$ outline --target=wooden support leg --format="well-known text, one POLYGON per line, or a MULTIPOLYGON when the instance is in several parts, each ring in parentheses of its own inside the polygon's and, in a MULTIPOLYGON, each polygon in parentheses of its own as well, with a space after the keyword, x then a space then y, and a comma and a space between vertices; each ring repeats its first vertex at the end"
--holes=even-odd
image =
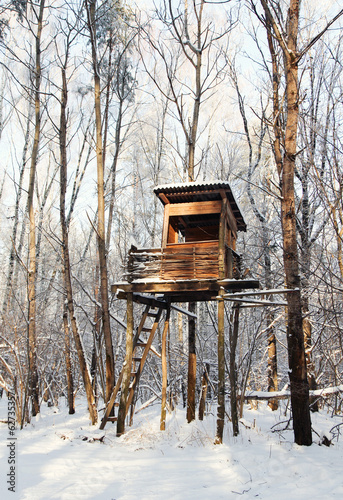
POLYGON ((162 337, 162 349, 161 353, 162 363, 162 388, 161 409, 161 413, 160 430, 165 430, 166 418, 167 394, 167 339, 169 327, 170 311, 170 307, 168 306, 162 337))
MULTIPOLYGON (((224 422, 225 412, 225 368, 224 345, 224 300, 222 299, 218 301, 218 384, 217 399, 218 403, 217 412, 217 428, 215 440, 215 444, 221 444, 223 437, 224 422)), ((220 291, 221 296, 222 295, 223 291, 220 291)))
POLYGON ((237 385, 236 368, 236 352, 238 336, 239 324, 239 319, 240 305, 236 302, 234 306, 233 322, 233 326, 230 330, 230 382, 231 396, 230 400, 231 404, 231 417, 232 421, 233 435, 236 436, 239 434, 239 424, 237 404, 237 393, 236 389, 237 385))
POLYGON ((117 437, 123 434, 125 430, 126 405, 127 401, 131 372, 132 361, 133 343, 133 332, 134 328, 133 313, 133 294, 128 292, 127 297, 127 321, 126 344, 126 352, 125 363, 123 371, 123 377, 120 401, 118 413, 117 428, 117 437))
MULTIPOLYGON (((196 362, 195 321, 194 317, 190 317, 188 321, 189 348, 188 371, 188 382, 187 405, 187 422, 189 423, 195 419, 195 404, 196 382, 196 362)), ((189 311, 195 314, 196 310, 196 303, 189 303, 189 311)))

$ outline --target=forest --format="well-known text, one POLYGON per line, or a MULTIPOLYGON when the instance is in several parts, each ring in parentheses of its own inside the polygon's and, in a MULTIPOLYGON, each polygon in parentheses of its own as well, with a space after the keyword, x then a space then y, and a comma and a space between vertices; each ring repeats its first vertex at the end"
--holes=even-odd
MULTIPOLYGON (((246 398, 271 392, 291 400, 287 409, 297 444, 311 445, 311 415, 324 407, 334 414, 342 414, 343 333, 342 327, 343 257, 343 200, 342 127, 343 99, 342 32, 343 12, 339 1, 317 2, 289 0, 162 0, 158 2, 122 0, 18 0, 0 2, 0 146, 2 153, 0 176, 1 257, 0 294, 0 388, 14 397, 16 422, 21 429, 40 413, 43 403, 53 408, 65 399, 70 414, 74 414, 78 395, 86 396, 90 422, 99 424, 124 363, 126 348, 126 303, 111 292, 111 285, 125 280, 129 247, 157 248, 161 245, 163 208, 153 190, 158 186, 179 183, 224 181, 230 184, 248 229, 238 233, 237 247, 244 276, 258 280, 269 304, 225 302, 224 376, 222 417, 237 433, 246 398), (274 295, 271 291, 287 289, 293 292, 274 295)), ((218 301, 195 303, 196 405, 200 403, 203 384, 207 386, 207 404, 220 402, 221 384, 218 362, 218 301)), ((166 347, 168 356, 166 410, 187 404, 187 378, 189 343, 187 315, 172 309, 166 347)), ((150 355, 139 384, 137 408, 162 401, 162 370, 160 355, 164 336, 162 325, 157 330, 156 355, 150 355)), ((276 410, 282 399, 266 397, 271 410, 276 410)), ((142 306, 134 304, 134 324, 140 322, 142 306)))

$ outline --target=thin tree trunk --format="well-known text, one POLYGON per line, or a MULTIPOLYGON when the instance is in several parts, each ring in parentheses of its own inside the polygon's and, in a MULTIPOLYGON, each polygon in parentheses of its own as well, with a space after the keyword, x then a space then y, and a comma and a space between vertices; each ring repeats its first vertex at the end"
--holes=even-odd
POLYGON ((131 375, 132 362, 133 344, 133 332, 134 328, 133 311, 133 297, 132 293, 127 293, 127 321, 126 344, 126 354, 124 363, 123 374, 122 387, 118 413, 117 428, 117 437, 123 434, 125 430, 126 405, 127 401, 129 387, 131 375))
POLYGON ((199 406, 199 414, 198 418, 202 421, 203 420, 206 404, 207 391, 208 387, 209 378, 210 364, 206 362, 206 366, 202 377, 202 384, 200 401, 199 406))
POLYGON ((233 325, 230 329, 230 363, 229 361, 230 369, 230 386, 231 390, 230 393, 231 415, 233 431, 233 435, 237 436, 239 433, 237 401, 237 386, 236 363, 236 351, 238 338, 239 324, 239 315, 240 309, 239 304, 235 303, 234 306, 233 321, 233 325))
POLYGON ((68 235, 68 231, 66 219, 65 200, 67 184, 67 168, 66 139, 67 125, 66 121, 67 91, 66 70, 65 66, 62 70, 62 82, 63 86, 62 90, 60 124, 59 134, 60 146, 60 217, 62 237, 62 255, 63 259, 65 287, 67 299, 67 305, 71 326, 78 355, 81 372, 85 388, 91 422, 95 426, 98 418, 95 399, 92 384, 90 373, 75 316, 71 277, 69 250, 68 235))
POLYGON ((37 415, 40 411, 39 400, 39 386, 37 362, 36 320, 36 231, 34 207, 34 189, 38 156, 41 128, 40 85, 41 87, 41 41, 45 0, 41 0, 39 6, 39 10, 37 26, 37 33, 35 39, 35 56, 36 60, 35 65, 35 129, 31 160, 29 179, 28 200, 29 228, 29 255, 28 278, 28 338, 29 372, 29 387, 32 403, 32 412, 33 416, 37 415))
MULTIPOLYGON (((223 439, 223 435, 225 415, 225 320, 224 315, 225 309, 224 300, 222 297, 218 302, 218 378, 217 401, 217 428, 215 442, 217 444, 221 444, 223 439)), ((225 252, 226 230, 226 218, 227 198, 222 201, 222 207, 220 216, 218 250, 219 274, 220 279, 225 278, 225 252)), ((225 293, 222 289, 218 292, 220 297, 225 293)))
POLYGON ((106 385, 105 402, 108 402, 111 396, 115 378, 114 367, 114 356, 110 325, 109 302, 108 285, 107 264, 105 234, 105 210, 104 187, 104 173, 103 154, 102 131, 101 108, 101 89, 96 50, 96 21, 95 16, 96 4, 96 0, 91 0, 86 2, 87 7, 88 25, 90 33, 94 79, 94 94, 96 129, 96 146, 97 168, 98 217, 97 234, 98 247, 100 270, 100 288, 102 311, 102 325, 105 343, 106 357, 106 385))
POLYGON ((5 295, 4 293, 4 298, 2 310, 3 314, 7 312, 12 299, 12 290, 16 290, 17 286, 17 274, 14 274, 15 262, 17 247, 17 238, 19 219, 19 211, 21 198, 23 190, 23 185, 25 169, 27 162, 30 134, 30 126, 32 122, 32 106, 30 105, 26 128, 25 138, 22 156, 20 173, 17 191, 12 234, 11 241, 12 239, 12 244, 10 252, 5 295))
POLYGON ((167 374, 167 341, 169 326, 170 312, 170 308, 169 306, 166 313, 166 317, 162 337, 162 349, 161 353, 162 365, 162 386, 161 409, 160 430, 165 430, 166 424, 166 419, 167 397, 167 381, 168 383, 167 374))
MULTIPOLYGON (((189 423, 195 419, 195 410, 196 406, 195 402, 196 386, 196 325, 194 317, 189 317, 188 322, 188 351, 189 355, 188 360, 188 380, 187 403, 187 422, 189 423)), ((197 303, 193 302, 189 304, 189 311, 195 315, 196 309, 196 304, 197 303)))
MULTIPOLYGON (((70 347, 70 335, 68 319, 68 313, 67 300, 65 300, 63 306, 63 324, 64 328, 65 350, 66 373, 67 383, 67 394, 69 410, 69 414, 75 414, 74 389, 74 383, 73 378, 71 358, 70 347)), ((66 282, 64 278, 64 286, 66 282)))

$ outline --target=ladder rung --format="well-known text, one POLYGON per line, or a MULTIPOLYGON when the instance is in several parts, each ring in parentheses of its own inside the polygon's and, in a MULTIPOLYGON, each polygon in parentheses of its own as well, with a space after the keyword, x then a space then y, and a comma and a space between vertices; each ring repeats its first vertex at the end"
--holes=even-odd
POLYGON ((136 362, 140 362, 142 358, 140 357, 133 357, 132 360, 136 362))
POLYGON ((147 345, 147 343, 142 342, 138 342, 136 345, 136 347, 146 347, 147 345))
POLYGON ((151 317, 157 317, 158 313, 159 312, 150 312, 146 314, 148 315, 146 316, 151 317))
POLYGON ((146 332, 151 332, 151 328, 147 327, 143 327, 141 331, 146 332))
POLYGON ((107 418, 107 421, 111 422, 115 422, 117 421, 117 417, 111 416, 107 418))

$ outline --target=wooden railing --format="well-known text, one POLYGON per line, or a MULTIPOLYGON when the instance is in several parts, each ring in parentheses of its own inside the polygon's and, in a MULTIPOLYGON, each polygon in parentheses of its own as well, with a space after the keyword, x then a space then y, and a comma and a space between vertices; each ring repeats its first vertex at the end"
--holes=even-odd
MULTIPOLYGON (((218 241, 206 241, 199 242, 172 244, 168 244, 166 248, 160 249, 138 249, 132 246, 129 252, 127 270, 125 277, 129 282, 140 280, 144 281, 161 279, 166 280, 188 280, 195 279, 199 280, 219 278, 219 258, 218 241)), ((240 257, 235 251, 226 246, 225 259, 225 278, 239 278, 239 271, 240 257)))

